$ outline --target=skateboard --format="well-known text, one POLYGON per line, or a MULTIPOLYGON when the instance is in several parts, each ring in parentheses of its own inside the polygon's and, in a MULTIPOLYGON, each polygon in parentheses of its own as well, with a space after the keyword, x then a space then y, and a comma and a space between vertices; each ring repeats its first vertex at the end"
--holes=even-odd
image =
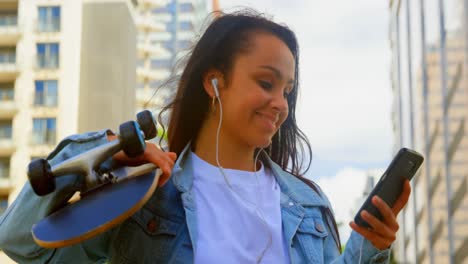
POLYGON ((37 244, 46 248, 56 248, 68 246, 84 241, 108 230, 126 220, 141 208, 149 199, 156 189, 161 172, 154 164, 145 164, 135 167, 123 166, 103 171, 100 165, 122 149, 128 157, 135 157, 141 155, 145 149, 145 141, 156 137, 156 124, 151 112, 146 110, 137 114, 137 121, 128 121, 119 126, 118 139, 103 144, 52 166, 44 159, 33 160, 28 167, 28 178, 34 192, 40 196, 47 195, 55 191, 55 178, 71 174, 77 174, 84 177, 84 187, 79 193, 78 198, 68 202, 65 206, 39 221, 32 228, 32 236, 37 244))

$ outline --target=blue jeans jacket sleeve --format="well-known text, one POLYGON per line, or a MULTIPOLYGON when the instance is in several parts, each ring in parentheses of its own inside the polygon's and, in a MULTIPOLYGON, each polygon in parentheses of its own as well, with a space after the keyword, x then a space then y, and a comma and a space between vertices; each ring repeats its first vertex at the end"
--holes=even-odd
MULTIPOLYGON (((11 258, 20 263, 55 263, 54 259, 60 258, 65 263, 84 263, 95 262, 106 256, 108 244, 106 241, 110 235, 109 233, 99 236, 85 243, 70 247, 55 250, 51 249, 45 249, 37 245, 33 240, 31 233, 32 226, 51 212, 64 205, 76 191, 80 189, 81 178, 76 175, 66 175, 56 179, 56 191, 43 197, 37 196, 33 191, 29 183, 26 183, 17 198, 4 213, 0 218, 0 248, 11 258), (67 256, 74 258, 67 261, 67 256)), ((47 158, 52 166, 72 156, 76 155, 103 143, 107 142, 106 131, 101 131, 71 136, 63 140, 51 154, 47 158)))
MULTIPOLYGON (((325 251, 325 258, 324 263, 331 263, 335 264, 342 263, 360 263, 381 264, 389 262, 390 254, 390 249, 380 250, 374 247, 371 242, 363 237, 358 233, 353 230, 346 244, 344 252, 338 256, 334 255, 336 251, 331 250, 327 253, 325 251)), ((331 248, 336 247, 335 241, 332 236, 328 236, 325 242, 327 244, 326 248, 331 248)), ((331 204, 324 192, 323 192, 322 195, 331 209, 331 204)), ((328 230, 330 235, 332 230, 328 230)))

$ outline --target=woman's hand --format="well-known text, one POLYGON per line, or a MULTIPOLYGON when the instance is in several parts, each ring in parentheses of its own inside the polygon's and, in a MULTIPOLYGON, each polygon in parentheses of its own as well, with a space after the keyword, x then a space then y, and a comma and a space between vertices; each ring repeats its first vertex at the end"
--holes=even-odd
MULTIPOLYGON (((165 152, 163 151, 153 143, 147 141, 145 151, 142 155, 132 158, 128 157, 123 151, 116 153, 113 157, 114 160, 120 164, 127 166, 138 166, 147 163, 152 163, 157 166, 163 171, 158 183, 158 186, 163 186, 168 180, 171 174, 175 161, 177 157, 176 153, 172 152, 165 152)), ((117 135, 108 135, 108 141, 111 141, 117 139, 117 135)))
POLYGON ((407 179, 404 184, 402 193, 391 209, 383 200, 376 196, 372 197, 372 202, 383 216, 383 220, 381 221, 366 211, 365 210, 361 212, 361 216, 372 228, 365 228, 358 225, 354 222, 350 222, 350 227, 368 240, 378 249, 383 250, 389 248, 396 238, 396 234, 399 228, 399 226, 396 218, 398 214, 407 203, 411 192, 410 182, 407 179))

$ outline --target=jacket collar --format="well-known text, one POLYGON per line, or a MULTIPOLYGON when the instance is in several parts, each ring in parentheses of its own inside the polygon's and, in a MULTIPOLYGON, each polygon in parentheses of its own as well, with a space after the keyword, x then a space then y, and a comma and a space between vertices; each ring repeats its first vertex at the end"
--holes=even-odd
MULTIPOLYGON (((284 171, 279 165, 274 162, 266 155, 263 155, 267 158, 265 159, 269 164, 271 169, 280 187, 282 194, 289 198, 294 202, 306 207, 317 206, 328 207, 328 203, 320 189, 318 193, 312 189, 306 184, 296 177, 289 173, 284 171)), ((282 206, 284 199, 281 199, 282 206)))
MULTIPOLYGON (((281 202, 282 206, 292 202, 304 206, 319 206, 328 207, 328 204, 322 192, 318 193, 311 189, 310 187, 294 176, 284 171, 279 165, 274 162, 266 155, 264 155, 265 159, 272 171, 280 187, 282 194, 281 202)), ((181 152, 174 166, 172 180, 175 186, 181 193, 185 193, 191 190, 193 183, 193 172, 192 159, 190 154, 191 144, 190 141, 181 152)))

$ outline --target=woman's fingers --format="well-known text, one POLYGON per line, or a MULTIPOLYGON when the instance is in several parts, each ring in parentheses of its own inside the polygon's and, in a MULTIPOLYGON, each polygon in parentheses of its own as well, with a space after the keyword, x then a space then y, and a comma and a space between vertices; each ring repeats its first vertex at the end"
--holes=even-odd
POLYGON ((165 152, 161 150, 154 144, 150 143, 151 144, 147 144, 147 147, 145 151, 143 159, 147 162, 153 163, 161 169, 162 174, 159 180, 159 186, 163 186, 166 183, 170 176, 177 156, 174 152, 165 152))
POLYGON ((407 203, 411 192, 411 188, 408 180, 406 180, 404 184, 402 192, 392 208, 389 207, 387 203, 377 196, 372 197, 372 203, 380 212, 383 220, 381 220, 366 211, 361 212, 361 217, 372 227, 368 229, 360 226, 353 222, 350 223, 350 227, 368 240, 377 248, 382 250, 387 248, 396 240, 396 232, 398 231, 399 227, 396 217, 397 215, 407 203))
POLYGON ((394 240, 396 239, 396 230, 382 221, 377 218, 368 212, 367 211, 363 211, 362 213, 361 211, 361 217, 371 226, 371 230, 381 236, 385 237, 389 239, 394 240))
MULTIPOLYGON (((383 221, 392 231, 397 232, 399 228, 399 226, 396 217, 393 210, 387 205, 387 203, 377 196, 372 197, 372 203, 374 204, 381 214, 383 218, 383 221)), ((378 219, 374 217, 374 219, 378 219)), ((369 212, 368 215, 370 215, 369 212)))
POLYGON ((382 250, 389 248, 391 244, 392 244, 394 240, 382 236, 373 231, 374 230, 367 229, 358 225, 354 222, 350 222, 350 224, 349 224, 352 229, 360 234, 365 238, 371 242, 377 249, 382 250))

